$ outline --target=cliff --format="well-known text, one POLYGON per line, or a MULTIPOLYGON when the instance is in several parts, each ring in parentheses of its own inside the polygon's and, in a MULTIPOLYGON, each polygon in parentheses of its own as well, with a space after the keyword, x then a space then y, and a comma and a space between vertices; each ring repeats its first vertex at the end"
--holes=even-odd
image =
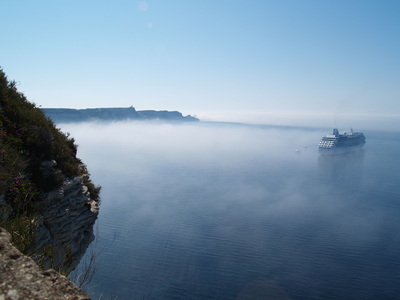
POLYGON ((98 201, 91 199, 87 186, 84 185, 84 175, 64 180, 63 184, 59 188, 43 194, 39 203, 40 209, 39 219, 40 219, 36 233, 36 248, 38 253, 43 253, 46 248, 51 247, 50 255, 44 258, 43 264, 44 268, 54 268, 67 273, 72 270, 77 266, 89 245, 94 239, 93 228, 98 215, 99 206, 98 201))
POLYGON ((52 270, 43 271, 32 259, 24 255, 11 244, 11 235, 0 227, 0 299, 10 299, 14 300, 21 299, 70 299, 83 300, 90 299, 88 294, 71 283, 71 281, 64 276, 52 270))
MULTIPOLYGON (((13 254, 7 258, 9 246, 5 242, 0 245, 0 254, 5 260, 12 259, 2 265, 0 276, 0 287, 3 291, 6 299, 24 299, 27 292, 20 283, 6 280, 20 280, 20 273, 24 274, 23 265, 34 268, 31 260, 24 258, 18 260, 22 253, 30 257, 44 269, 52 268, 66 275, 75 268, 94 238, 93 227, 98 215, 100 187, 95 187, 85 166, 77 156, 77 147, 75 140, 62 132, 54 124, 36 105, 28 101, 24 95, 17 90, 15 81, 9 81, 0 68, 0 225, 10 233, 10 241, 21 253, 10 250, 13 254), (15 275, 4 276, 3 271, 9 271, 15 275)), ((58 276, 54 271, 42 272, 39 282, 46 276, 54 283, 59 282, 64 286, 68 280, 58 276)), ((40 299, 55 299, 52 297, 44 296, 40 299)), ((34 288, 42 291, 40 286, 34 288)))
POLYGON ((81 109, 53 108, 41 108, 45 115, 57 123, 83 122, 88 121, 113 121, 136 120, 158 120, 180 122, 192 122, 199 121, 198 119, 189 115, 184 117, 179 111, 164 111, 146 110, 138 111, 133 107, 126 108, 103 108, 81 109))

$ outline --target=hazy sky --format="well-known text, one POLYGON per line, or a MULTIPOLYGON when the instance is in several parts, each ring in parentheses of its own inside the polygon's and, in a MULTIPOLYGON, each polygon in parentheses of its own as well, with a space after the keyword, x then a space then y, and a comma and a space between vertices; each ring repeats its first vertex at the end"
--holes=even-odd
POLYGON ((272 114, 286 124, 289 119, 308 119, 310 114, 328 119, 332 124, 341 119, 375 120, 387 115, 386 124, 399 124, 400 117, 400 0, 375 1, 367 0, 152 0, 145 1, 127 0, 71 0, 65 1, 43 0, 0 0, 0 65, 9 77, 20 83, 19 88, 30 100, 43 107, 69 107, 73 108, 134 106, 138 109, 175 110, 205 118, 223 119, 229 113, 233 119, 242 120, 245 115, 250 121, 270 123, 272 114))

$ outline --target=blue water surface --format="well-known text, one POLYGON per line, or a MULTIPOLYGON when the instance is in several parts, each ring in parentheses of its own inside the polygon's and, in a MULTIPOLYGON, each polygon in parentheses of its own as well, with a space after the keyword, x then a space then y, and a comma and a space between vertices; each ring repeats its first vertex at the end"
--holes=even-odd
POLYGON ((63 125, 79 143, 79 155, 87 163, 94 181, 102 187, 102 203, 98 221, 96 239, 92 246, 97 254, 96 272, 92 280, 85 288, 94 298, 141 299, 398 299, 400 295, 400 182, 399 169, 400 133, 364 132, 368 141, 363 150, 341 156, 327 157, 319 156, 316 147, 321 136, 329 131, 316 129, 210 124, 192 124, 186 125, 123 123, 107 125, 63 125))

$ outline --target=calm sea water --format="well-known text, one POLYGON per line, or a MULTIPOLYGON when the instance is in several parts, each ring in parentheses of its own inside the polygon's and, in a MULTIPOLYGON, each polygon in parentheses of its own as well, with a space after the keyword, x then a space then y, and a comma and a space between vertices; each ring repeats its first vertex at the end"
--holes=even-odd
POLYGON ((201 123, 181 125, 133 123, 108 124, 61 125, 65 131, 69 131, 79 144, 79 154, 88 166, 94 181, 102 187, 102 203, 94 246, 97 254, 96 273, 86 289, 96 299, 238 299, 400 299, 400 158, 400 134, 365 132, 367 143, 362 151, 335 157, 319 157, 316 147, 320 137, 331 130, 239 126, 201 123))

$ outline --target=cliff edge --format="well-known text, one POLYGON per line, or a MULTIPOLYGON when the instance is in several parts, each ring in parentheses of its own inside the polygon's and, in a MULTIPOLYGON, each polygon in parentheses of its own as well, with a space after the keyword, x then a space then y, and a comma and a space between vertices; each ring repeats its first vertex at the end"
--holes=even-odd
POLYGON ((65 277, 56 272, 67 275, 76 267, 89 245, 94 240, 93 227, 98 215, 100 187, 93 184, 86 166, 77 156, 77 146, 74 139, 60 130, 34 103, 29 102, 25 96, 17 90, 16 81, 10 81, 0 67, 0 225, 1 229, 0 256, 0 300, 5 299, 89 299, 88 295, 79 290, 65 277), (57 271, 41 271, 39 266, 43 269, 54 269, 57 271))
POLYGON ((0 299, 12 300, 25 299, 71 299, 78 300, 90 299, 88 294, 73 284, 69 279, 53 270, 48 270, 44 271, 30 258, 24 255, 11 244, 11 235, 0 227, 0 299))

